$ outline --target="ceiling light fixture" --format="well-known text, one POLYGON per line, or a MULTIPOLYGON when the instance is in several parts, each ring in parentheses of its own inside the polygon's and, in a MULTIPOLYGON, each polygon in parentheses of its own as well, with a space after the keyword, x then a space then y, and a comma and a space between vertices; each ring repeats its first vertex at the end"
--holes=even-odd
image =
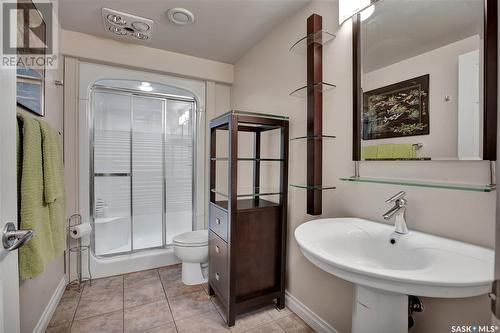
POLYGON ((170 22, 171 22, 177 25, 185 25, 194 23, 194 17, 193 13, 188 10, 184 8, 172 8, 167 11, 167 16, 170 22))
POLYGON ((128 32, 123 29, 119 27, 113 26, 112 25, 109 29, 111 32, 117 35, 126 35, 127 33, 128 32))
POLYGON ((112 23, 120 25, 125 25, 126 23, 126 22, 121 16, 113 14, 108 14, 106 18, 108 18, 106 19, 112 23))
POLYGON ((107 30, 114 34, 113 35, 145 41, 150 40, 153 26, 153 21, 150 19, 122 12, 107 8, 102 8, 102 16, 105 28, 107 30))
POLYGON ((153 88, 149 82, 141 82, 141 85, 139 87, 140 90, 144 91, 149 92, 153 90, 153 88))

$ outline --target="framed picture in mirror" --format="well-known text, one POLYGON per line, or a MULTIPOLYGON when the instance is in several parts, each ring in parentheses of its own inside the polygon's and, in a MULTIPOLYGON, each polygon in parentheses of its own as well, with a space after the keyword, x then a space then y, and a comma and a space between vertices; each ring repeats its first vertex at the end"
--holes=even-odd
POLYGON ((497 0, 445 0, 437 1, 415 0, 392 0, 372 1, 372 6, 353 17, 353 160, 496 160, 497 124, 497 0))

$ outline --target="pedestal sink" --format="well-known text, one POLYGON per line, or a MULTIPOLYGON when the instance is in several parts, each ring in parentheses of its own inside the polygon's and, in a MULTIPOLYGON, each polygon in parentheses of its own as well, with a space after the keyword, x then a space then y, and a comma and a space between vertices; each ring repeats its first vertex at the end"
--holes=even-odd
POLYGON ((352 323, 352 333, 367 332, 395 333, 408 332, 408 295, 445 298, 459 298, 476 296, 488 293, 493 279, 494 255, 493 250, 449 239, 412 231, 404 235, 396 234, 392 225, 356 218, 332 218, 314 220, 300 225, 295 231, 295 238, 304 256, 314 264, 325 271, 355 284, 355 296, 352 323))

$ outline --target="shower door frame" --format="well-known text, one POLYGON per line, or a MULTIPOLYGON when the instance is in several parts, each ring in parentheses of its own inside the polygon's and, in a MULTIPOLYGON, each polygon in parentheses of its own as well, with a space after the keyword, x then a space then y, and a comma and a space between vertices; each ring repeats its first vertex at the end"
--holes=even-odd
MULTIPOLYGON (((90 218, 92 226, 92 231, 90 239, 92 254, 97 258, 108 258, 157 249, 171 248, 172 244, 166 244, 166 192, 167 188, 166 177, 166 173, 165 146, 167 138, 166 129, 168 101, 173 101, 190 102, 192 106, 191 109, 192 150, 191 177, 192 187, 191 199, 192 217, 191 229, 195 231, 196 225, 196 206, 196 163, 197 135, 196 131, 197 125, 197 102, 195 98, 171 94, 144 92, 132 89, 122 88, 95 84, 90 88, 89 137, 90 141, 89 158, 90 166, 89 189, 90 218), (96 174, 94 171, 94 151, 95 145, 94 128, 95 114, 94 95, 97 91, 119 95, 129 96, 131 101, 130 106, 130 174, 130 226, 131 234, 130 251, 125 251, 108 254, 97 254, 95 251, 95 188, 94 186, 96 174), (134 249, 133 244, 134 227, 133 204, 133 180, 132 159, 133 153, 132 149, 133 139, 133 105, 132 101, 134 96, 144 97, 154 99, 158 99, 163 101, 162 114, 162 125, 163 183, 163 192, 162 235, 162 245, 138 249, 134 249)), ((125 175, 125 173, 114 173, 110 174, 103 174, 103 176, 112 175, 125 175)))

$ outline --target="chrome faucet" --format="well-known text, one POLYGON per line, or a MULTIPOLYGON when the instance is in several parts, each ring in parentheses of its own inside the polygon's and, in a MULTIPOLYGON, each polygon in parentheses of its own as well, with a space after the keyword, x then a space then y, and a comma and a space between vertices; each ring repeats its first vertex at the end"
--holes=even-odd
POLYGON ((394 216, 395 216, 395 232, 399 234, 407 234, 408 230, 405 219, 406 213, 406 208, 407 200, 403 197, 407 194, 403 191, 402 191, 389 198, 385 203, 390 203, 395 202, 395 206, 385 213, 383 216, 385 220, 388 220, 394 216))

